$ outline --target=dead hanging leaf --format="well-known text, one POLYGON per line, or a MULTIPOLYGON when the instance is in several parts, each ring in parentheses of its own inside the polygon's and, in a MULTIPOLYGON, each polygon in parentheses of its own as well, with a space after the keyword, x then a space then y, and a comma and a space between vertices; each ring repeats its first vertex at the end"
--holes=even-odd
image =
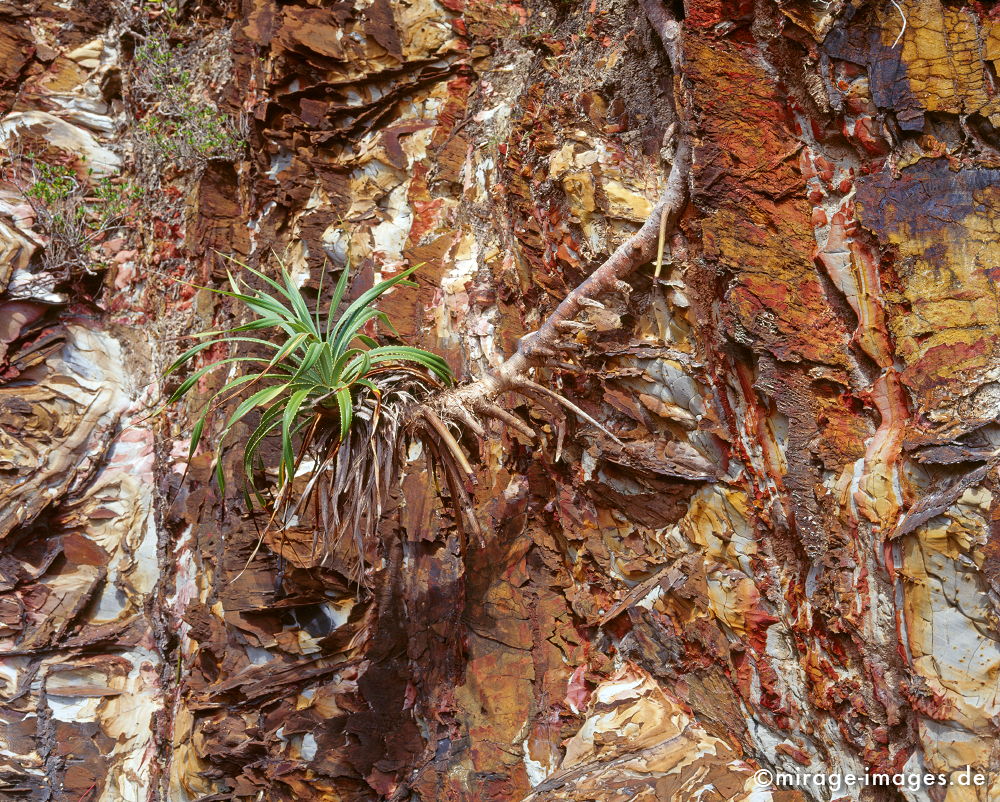
POLYGON ((279 529, 268 527, 263 536, 265 545, 273 552, 279 555, 297 568, 314 568, 319 566, 323 560, 324 552, 321 544, 317 543, 315 529, 311 527, 295 526, 289 526, 279 529))

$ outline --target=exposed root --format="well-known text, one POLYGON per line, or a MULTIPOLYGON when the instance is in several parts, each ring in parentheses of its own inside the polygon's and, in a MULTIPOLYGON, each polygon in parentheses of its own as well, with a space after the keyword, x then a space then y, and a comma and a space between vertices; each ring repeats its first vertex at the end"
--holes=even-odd
MULTIPOLYGON (((608 292, 623 292, 622 285, 631 289, 623 279, 655 256, 662 220, 665 233, 675 228, 688 199, 688 178, 690 166, 690 146, 683 140, 678 146, 666 187, 658 203, 640 230, 619 247, 607 260, 569 294, 549 316, 538 330, 522 338, 516 352, 490 374, 476 381, 442 394, 432 404, 441 418, 459 421, 467 420, 471 413, 490 409, 487 415, 504 421, 525 434, 523 422, 515 422, 485 405, 494 404, 497 397, 504 392, 526 387, 527 371, 536 364, 542 364, 560 350, 571 349, 574 343, 564 340, 566 330, 577 331, 588 327, 574 319, 581 310, 596 303, 595 296, 608 292)), ((596 421, 573 404, 569 408, 596 426, 596 421)), ((559 403, 565 406, 570 402, 555 394, 559 403)))
MULTIPOLYGON (((650 217, 638 232, 616 250, 608 260, 568 295, 537 331, 522 338, 517 351, 490 374, 479 380, 442 394, 432 402, 438 417, 468 424, 476 413, 501 420, 526 436, 533 438, 533 432, 518 418, 497 405, 495 400, 504 392, 513 391, 536 398, 541 394, 551 398, 620 443, 619 439, 592 417, 567 399, 529 379, 526 374, 537 362, 543 364, 560 350, 571 348, 573 343, 563 339, 567 330, 577 331, 588 327, 573 319, 583 307, 595 305, 594 296, 611 291, 621 291, 624 277, 654 257, 662 225, 664 232, 675 227, 688 199, 687 181, 690 163, 690 148, 683 141, 678 147, 666 189, 650 217)), ((483 427, 472 428, 478 435, 483 427)))
POLYGON ((558 403, 553 403, 546 394, 540 393, 532 394, 529 392, 522 392, 525 396, 529 397, 531 401, 539 406, 547 412, 551 417, 551 424, 556 427, 557 438, 555 460, 557 463, 561 457, 566 428, 566 416, 564 412, 560 407, 558 403))
POLYGON ((454 410, 457 420, 464 425, 478 437, 483 438, 487 436, 486 430, 472 414, 462 406, 454 410))
POLYGON ((657 250, 654 272, 654 282, 658 281, 661 274, 666 235, 667 217, 667 210, 665 207, 661 213, 659 224, 657 250))
MULTIPOLYGON (((572 333, 582 331, 589 331, 593 329, 593 325, 573 320, 564 320, 556 323, 556 328, 565 333, 572 333)), ((541 355, 536 347, 533 352, 536 358, 541 355)), ((581 299, 581 305, 585 299, 581 299)))
POLYGON ((499 420, 525 436, 532 442, 535 438, 535 432, 523 421, 515 415, 497 404, 492 402, 483 401, 476 404, 476 411, 488 417, 499 420))
POLYGON ((483 545, 482 531, 473 509, 473 503, 457 471, 457 466, 451 457, 442 450, 442 444, 440 440, 434 437, 424 438, 424 443, 430 455, 441 469, 450 493, 456 523, 464 538, 465 522, 483 545))
POLYGON ((528 395, 535 393, 551 398, 606 434, 617 443, 623 446, 625 445, 621 440, 598 421, 578 406, 560 394, 527 378, 522 378, 517 381, 516 389, 523 394, 528 395))
POLYGON ((421 409, 421 415, 428 423, 454 458, 456 463, 471 480, 474 474, 473 470, 464 452, 447 427, 434 410, 424 405, 421 409))
MULTIPOLYGON (((461 449, 447 430, 446 420, 462 424, 482 438, 485 434, 482 418, 493 418, 533 440, 536 434, 524 421, 498 404, 500 396, 508 392, 516 393, 538 404, 553 416, 558 424, 557 460, 561 454, 566 421, 557 408, 562 407, 601 431, 621 446, 625 444, 596 419, 564 396, 530 379, 527 373, 534 367, 553 363, 561 351, 577 350, 583 347, 566 336, 593 328, 575 318, 586 307, 603 308, 598 296, 608 293, 631 294, 632 287, 624 280, 641 265, 655 260, 657 277, 662 266, 665 242, 676 230, 681 216, 688 203, 691 150, 686 122, 681 115, 669 128, 664 153, 672 151, 671 168, 664 191, 649 217, 637 232, 617 248, 608 259, 567 295, 536 331, 522 337, 516 352, 487 375, 478 380, 442 393, 412 410, 411 419, 424 418, 441 439, 435 447, 448 449, 462 469, 471 472, 466 459, 460 461, 454 449, 461 449)), ((681 91, 684 83, 682 71, 681 27, 661 0, 639 0, 652 27, 660 38, 674 74, 675 92, 681 91)), ((460 483, 448 473, 453 497, 468 499, 460 483)), ((676 100, 670 104, 675 114, 679 111, 676 100)))

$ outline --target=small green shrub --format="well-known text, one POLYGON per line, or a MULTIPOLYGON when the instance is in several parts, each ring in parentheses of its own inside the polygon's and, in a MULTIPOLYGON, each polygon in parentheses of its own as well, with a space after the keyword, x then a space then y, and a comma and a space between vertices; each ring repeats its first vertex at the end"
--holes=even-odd
POLYGON ((212 60, 209 54, 199 52, 200 43, 186 46, 172 44, 164 31, 150 31, 134 52, 134 68, 131 78, 131 95, 140 108, 136 108, 137 121, 132 133, 137 158, 142 171, 150 175, 159 175, 168 165, 184 169, 215 159, 234 160, 242 154, 245 146, 245 137, 239 123, 198 90, 199 71, 212 60))
POLYGON ((23 151, 19 141, 13 144, 5 164, 7 179, 18 188, 33 211, 37 228, 48 238, 41 256, 42 268, 59 278, 64 278, 77 269, 89 270, 106 265, 107 257, 98 246, 123 227, 128 210, 141 193, 132 183, 107 177, 94 181, 92 169, 83 170, 83 163, 73 158, 48 156, 44 157, 33 151, 23 151))
POLYGON ((75 171, 67 165, 51 165, 37 159, 32 152, 28 157, 34 174, 32 183, 25 193, 29 199, 37 200, 49 206, 53 206, 69 198, 78 190, 79 186, 75 171))
POLYGON ((423 349, 399 345, 382 345, 362 329, 376 321, 393 330, 387 316, 373 307, 378 298, 394 286, 417 286, 407 279, 416 267, 375 285, 336 315, 347 287, 348 269, 342 271, 324 320, 318 310, 311 311, 299 288, 284 269, 280 283, 245 265, 244 268, 267 284, 268 291, 253 290, 230 275, 231 290, 209 289, 237 301, 256 317, 248 323, 195 335, 202 341, 181 355, 165 372, 169 376, 190 363, 198 354, 219 345, 231 348, 248 345, 263 350, 266 356, 232 355, 196 369, 173 392, 166 403, 174 403, 184 398, 203 376, 230 364, 249 367, 250 371, 230 380, 206 402, 192 429, 189 454, 194 456, 209 416, 216 408, 250 392, 228 417, 219 436, 215 457, 215 478, 223 491, 226 485, 221 456, 222 448, 233 427, 257 409, 262 409, 259 421, 243 446, 243 467, 250 487, 261 506, 269 506, 254 480, 260 447, 270 433, 281 435, 274 508, 288 497, 288 491, 306 452, 313 448, 312 474, 330 469, 338 452, 348 443, 359 417, 365 422, 365 433, 351 441, 363 460, 374 444, 380 421, 393 403, 413 400, 410 391, 401 392, 400 377, 426 383, 450 385, 453 377, 445 360, 423 349), (248 335, 260 331, 273 331, 273 340, 248 335))

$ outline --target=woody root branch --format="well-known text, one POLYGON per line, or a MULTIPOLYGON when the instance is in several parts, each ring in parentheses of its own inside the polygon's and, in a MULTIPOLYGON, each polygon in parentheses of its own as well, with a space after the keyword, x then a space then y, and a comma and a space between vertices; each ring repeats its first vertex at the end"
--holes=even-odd
POLYGON ((471 473, 471 468, 447 426, 449 421, 465 426, 480 437, 485 437, 482 419, 495 419, 533 440, 534 433, 524 421, 500 405, 498 398, 508 392, 523 396, 558 417, 562 407, 600 429, 613 439, 618 440, 591 416, 565 397, 529 378, 530 370, 555 357, 564 337, 582 327, 575 319, 581 310, 588 306, 603 306, 598 299, 603 294, 631 290, 624 279, 641 265, 652 261, 662 247, 664 237, 675 229, 688 199, 688 176, 690 165, 690 147, 682 137, 676 150, 665 190, 650 216, 639 230, 625 242, 598 268, 569 294, 549 316, 538 330, 522 338, 515 353, 485 377, 442 394, 419 406, 415 413, 442 441, 466 473, 471 473))
POLYGON ((547 411, 557 423, 556 460, 560 458, 564 433, 563 409, 590 423, 620 445, 625 445, 599 422, 567 398, 530 378, 530 371, 558 359, 558 352, 566 348, 565 336, 587 327, 575 319, 585 307, 603 307, 598 297, 611 293, 628 293, 632 288, 623 280, 642 265, 656 259, 657 273, 661 264, 665 240, 676 228, 690 196, 688 187, 691 156, 683 99, 685 81, 682 66, 681 27, 660 0, 639 0, 645 14, 663 46, 673 74, 673 94, 667 100, 667 112, 673 119, 663 140, 675 150, 664 191, 650 215, 638 231, 616 249, 612 255, 566 297, 536 331, 523 337, 515 353, 483 378, 435 396, 412 408, 408 420, 442 467, 452 498, 470 513, 467 518, 474 531, 482 537, 471 509, 470 494, 473 469, 450 427, 466 428, 481 438, 486 438, 485 422, 490 419, 499 421, 533 441, 535 434, 528 424, 499 403, 502 394, 517 394, 547 411))

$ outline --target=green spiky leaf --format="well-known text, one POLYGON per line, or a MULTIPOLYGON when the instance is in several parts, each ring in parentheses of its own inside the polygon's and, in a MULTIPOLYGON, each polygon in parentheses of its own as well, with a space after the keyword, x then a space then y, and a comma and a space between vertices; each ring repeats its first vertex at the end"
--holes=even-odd
POLYGON ((367 397, 375 400, 374 416, 377 420, 383 399, 378 378, 396 366, 414 375, 423 375, 448 385, 453 378, 445 360, 423 349, 401 345, 381 345, 372 333, 361 333, 369 325, 394 332, 386 314, 373 306, 384 293, 397 286, 417 286, 409 278, 416 266, 376 284, 340 311, 349 283, 349 267, 341 271, 324 315, 319 308, 312 309, 291 275, 282 268, 279 281, 243 264, 244 274, 228 273, 230 289, 200 288, 234 300, 250 313, 252 320, 195 335, 201 341, 183 353, 166 369, 165 376, 177 373, 216 346, 225 346, 232 354, 194 369, 168 397, 172 404, 192 394, 202 377, 227 365, 251 370, 230 380, 201 405, 201 413, 192 430, 189 457, 193 456, 204 436, 208 418, 217 407, 246 394, 222 426, 215 451, 215 476, 221 490, 226 489, 222 455, 229 434, 260 407, 264 409, 243 444, 243 468, 254 497, 263 505, 266 499, 252 481, 264 441, 272 434, 280 436, 277 492, 279 496, 291 483, 308 441, 318 429, 342 443, 347 437, 355 420, 355 407, 367 397), (233 353, 233 349, 249 347, 269 352, 269 357, 233 353), (252 289, 242 275, 263 283, 265 289, 252 289))

